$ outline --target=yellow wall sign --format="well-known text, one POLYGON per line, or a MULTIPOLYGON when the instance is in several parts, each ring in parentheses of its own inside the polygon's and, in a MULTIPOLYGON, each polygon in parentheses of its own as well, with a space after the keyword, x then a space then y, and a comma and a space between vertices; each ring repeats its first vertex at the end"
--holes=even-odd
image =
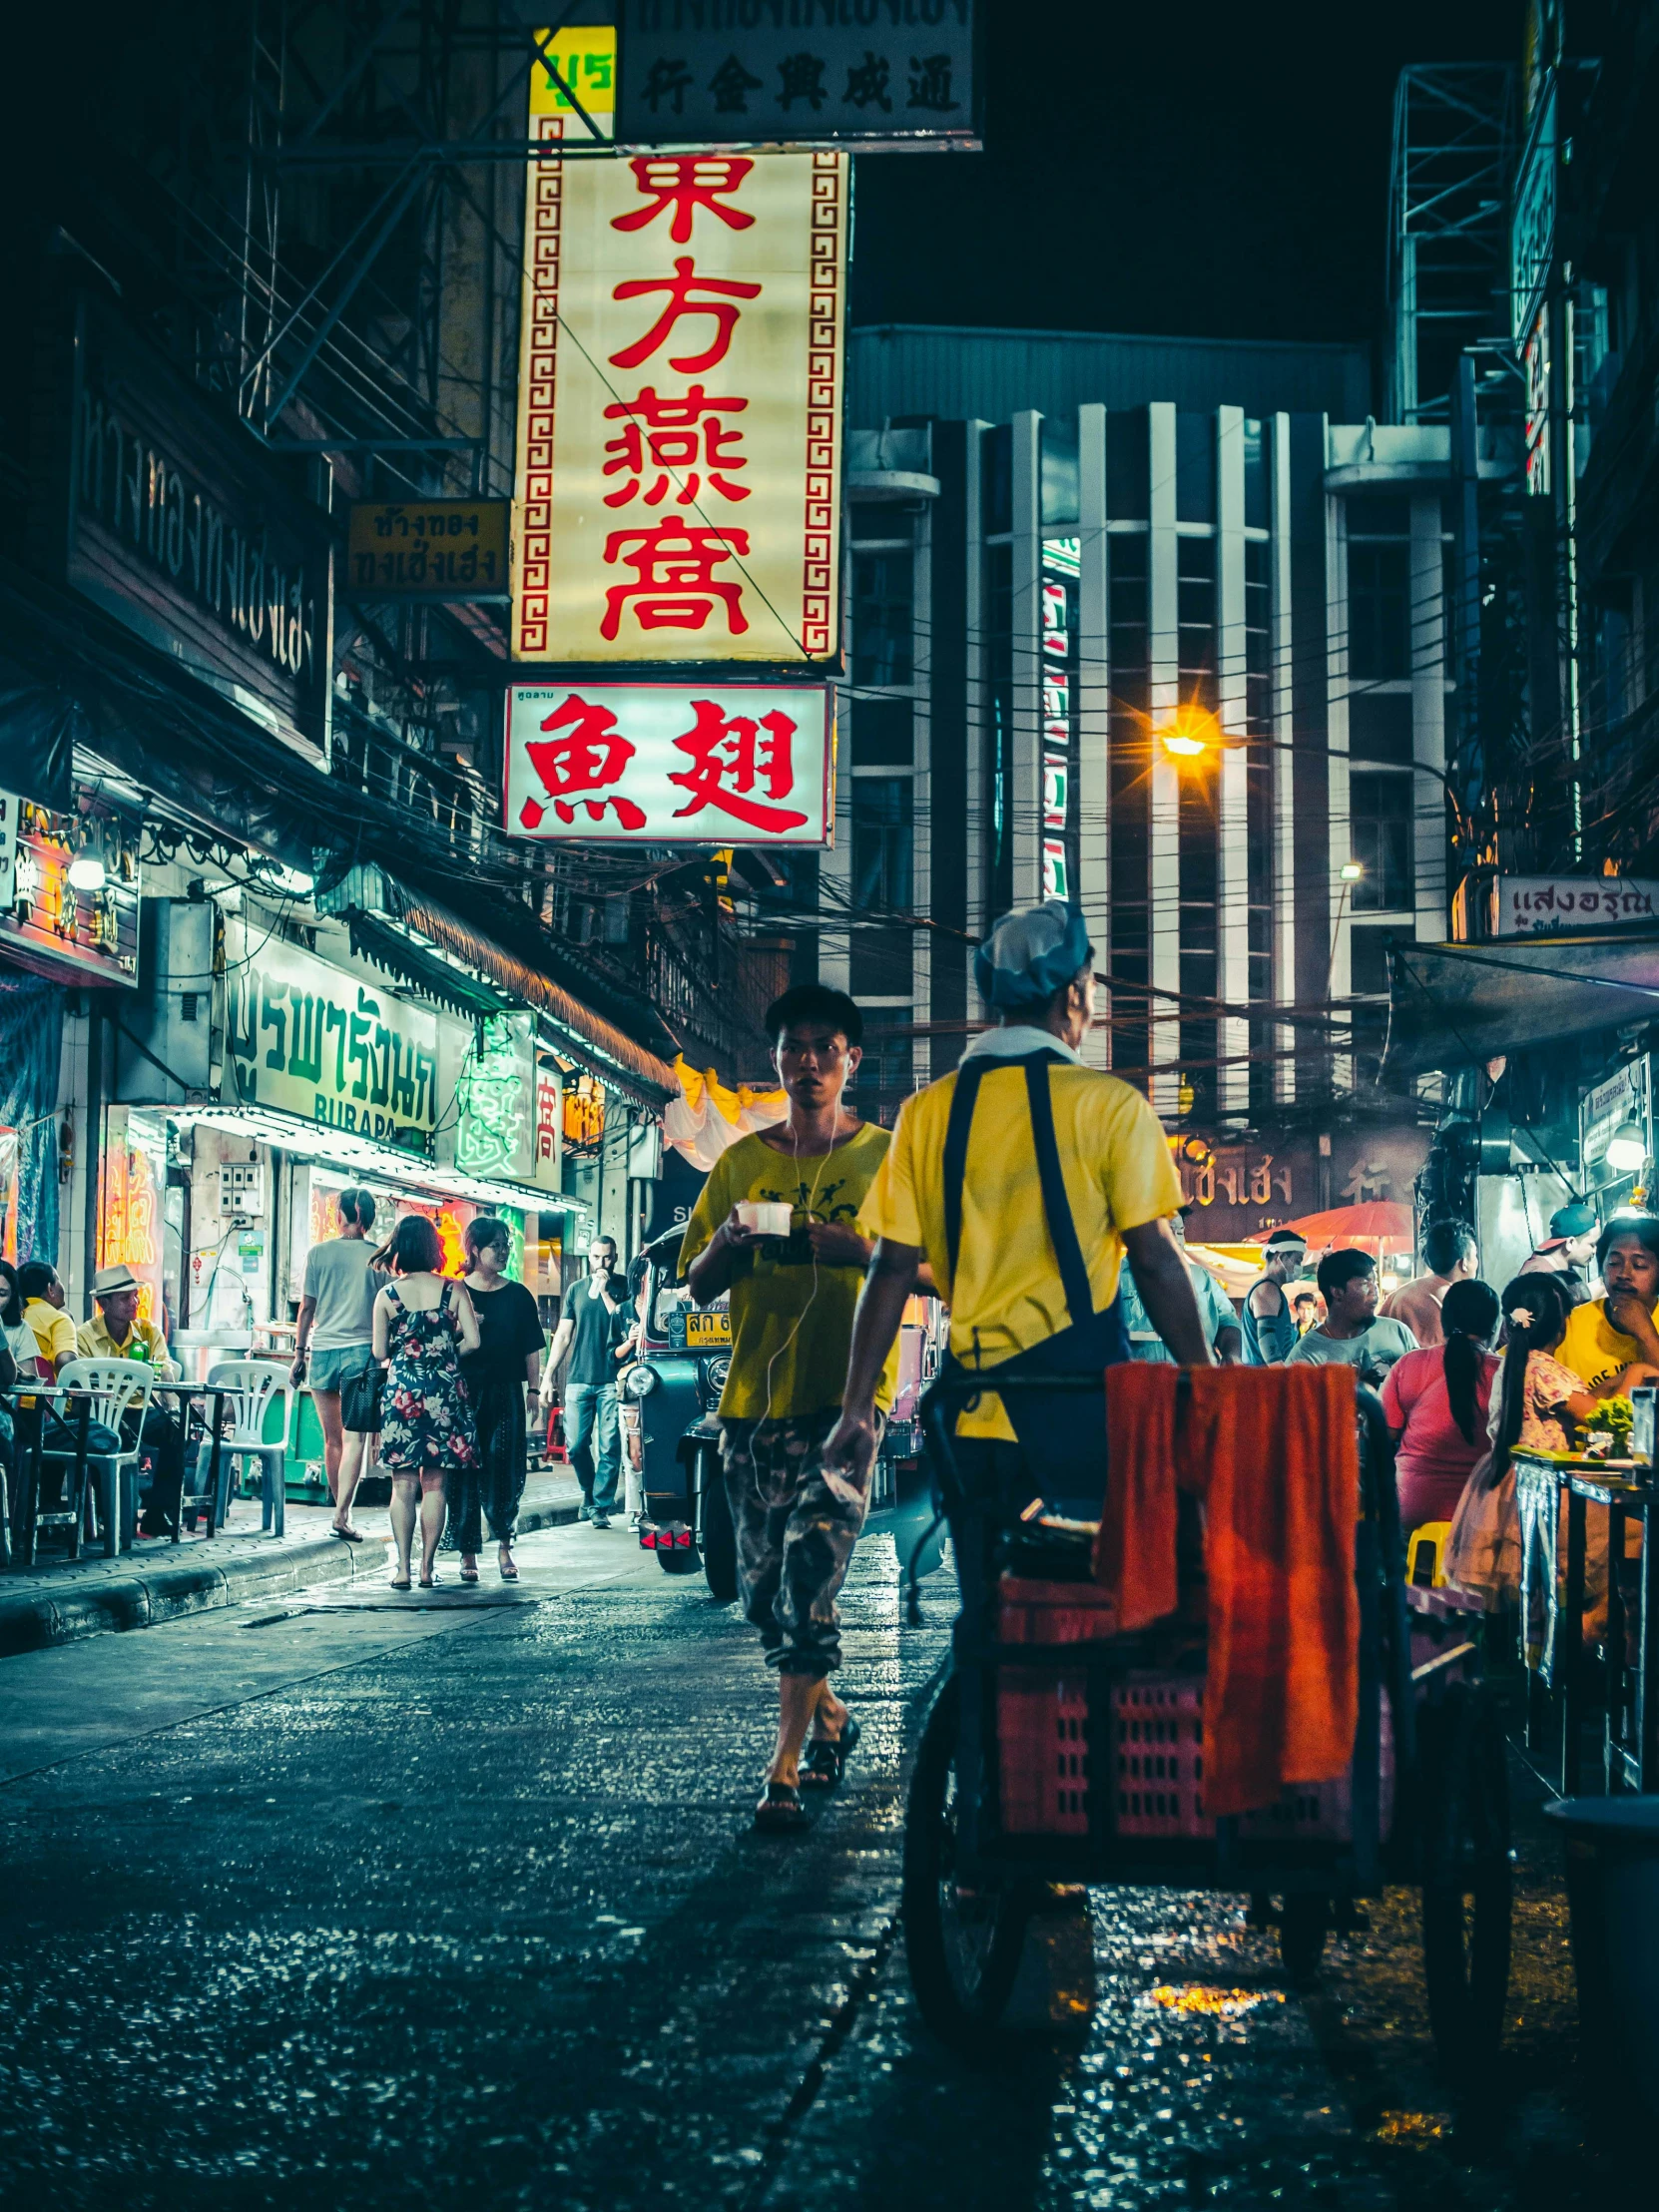
MULTIPOLYGON (((552 63, 602 137, 608 140, 614 136, 617 32, 614 27, 577 26, 549 34, 545 29, 533 33, 538 47, 552 63)), ((546 117, 568 120, 570 137, 578 140, 591 136, 543 58, 532 62, 530 92, 531 136, 539 136, 536 119, 546 117)))
POLYGON ((453 602, 507 598, 509 503, 489 500, 418 500, 405 502, 356 503, 351 506, 348 530, 347 591, 361 597, 421 597, 453 602))
MULTIPOLYGON (((529 165, 519 398, 512 652, 521 661, 648 664, 828 662, 839 653, 837 581, 848 156, 829 151, 795 155, 689 153, 529 165)), ((531 115, 532 136, 576 141, 579 123, 531 115)))

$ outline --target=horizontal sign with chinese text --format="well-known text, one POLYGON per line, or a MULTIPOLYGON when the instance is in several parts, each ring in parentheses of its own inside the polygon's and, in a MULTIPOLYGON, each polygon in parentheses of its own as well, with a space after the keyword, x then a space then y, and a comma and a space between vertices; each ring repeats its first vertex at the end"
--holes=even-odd
POLYGON ((451 602, 507 599, 509 586, 508 555, 509 505, 506 501, 465 499, 356 503, 349 509, 347 587, 354 594, 378 597, 422 597, 451 602))
POLYGON ((899 148, 943 142, 971 150, 980 143, 976 111, 974 0, 624 0, 618 136, 629 145, 799 146, 840 141, 899 148))
POLYGON ((510 686, 506 702, 505 828, 510 834, 534 837, 731 845, 784 843, 819 846, 829 841, 831 717, 828 686, 730 686, 584 683, 510 686))
POLYGON ((1497 937, 1552 933, 1565 929, 1637 924, 1653 925, 1659 916, 1659 880, 1620 877, 1499 877, 1491 889, 1491 933, 1497 937))
MULTIPOLYGON (((566 663, 827 662, 839 653, 838 538, 848 157, 826 152, 802 157, 701 154, 529 165, 514 540, 512 647, 517 660, 566 663)), ((566 120, 531 115, 533 136, 574 138, 566 120)))

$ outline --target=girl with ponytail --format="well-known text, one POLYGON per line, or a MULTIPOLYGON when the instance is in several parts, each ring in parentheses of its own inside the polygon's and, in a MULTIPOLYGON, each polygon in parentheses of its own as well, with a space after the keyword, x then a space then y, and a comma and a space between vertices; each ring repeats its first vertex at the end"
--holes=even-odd
POLYGON ((1407 1530, 1452 1516, 1473 1467, 1486 1451, 1488 1402, 1499 1363, 1488 1349, 1497 1325, 1500 1302, 1486 1283, 1463 1279, 1448 1287, 1439 1310, 1443 1342, 1405 1354, 1390 1370, 1381 1389, 1383 1408, 1397 1443, 1396 1472, 1402 1526, 1407 1530))

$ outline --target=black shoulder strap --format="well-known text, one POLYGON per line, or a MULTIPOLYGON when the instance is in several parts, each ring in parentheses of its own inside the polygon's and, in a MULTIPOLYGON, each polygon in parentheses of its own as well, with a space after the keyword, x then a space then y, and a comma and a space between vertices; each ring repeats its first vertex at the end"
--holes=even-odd
POLYGON ((960 1065, 956 1073, 943 1150, 942 1171, 946 1246, 952 1283, 956 1276, 961 1234, 966 1161, 969 1137, 980 1083, 991 1067, 1009 1064, 976 1055, 960 1065))
POLYGON ((1072 1324, 1080 1327, 1094 1312, 1092 1289, 1065 1186, 1054 1126, 1051 1080, 1053 1056, 1039 1052, 1023 1062, 1046 1223, 1055 1254, 1072 1324))

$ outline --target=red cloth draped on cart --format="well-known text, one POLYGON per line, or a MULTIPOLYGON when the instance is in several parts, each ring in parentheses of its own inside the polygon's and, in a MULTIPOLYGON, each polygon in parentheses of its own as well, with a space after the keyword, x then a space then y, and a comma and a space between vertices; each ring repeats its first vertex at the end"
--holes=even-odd
POLYGON ((1204 1745, 1204 1810, 1217 1817, 1274 1803, 1288 1784, 1334 1780, 1351 1765, 1358 1714, 1359 1601, 1355 1581, 1355 1529, 1360 1505, 1354 1373, 1337 1365, 1190 1371, 1191 1401, 1177 1421, 1178 1370, 1135 1364, 1110 1371, 1107 1382, 1108 1484, 1095 1558, 1096 1576, 1117 1597, 1119 1625, 1128 1632, 1176 1610, 1176 1487, 1191 1489, 1204 1500, 1209 1623, 1204 1745))

